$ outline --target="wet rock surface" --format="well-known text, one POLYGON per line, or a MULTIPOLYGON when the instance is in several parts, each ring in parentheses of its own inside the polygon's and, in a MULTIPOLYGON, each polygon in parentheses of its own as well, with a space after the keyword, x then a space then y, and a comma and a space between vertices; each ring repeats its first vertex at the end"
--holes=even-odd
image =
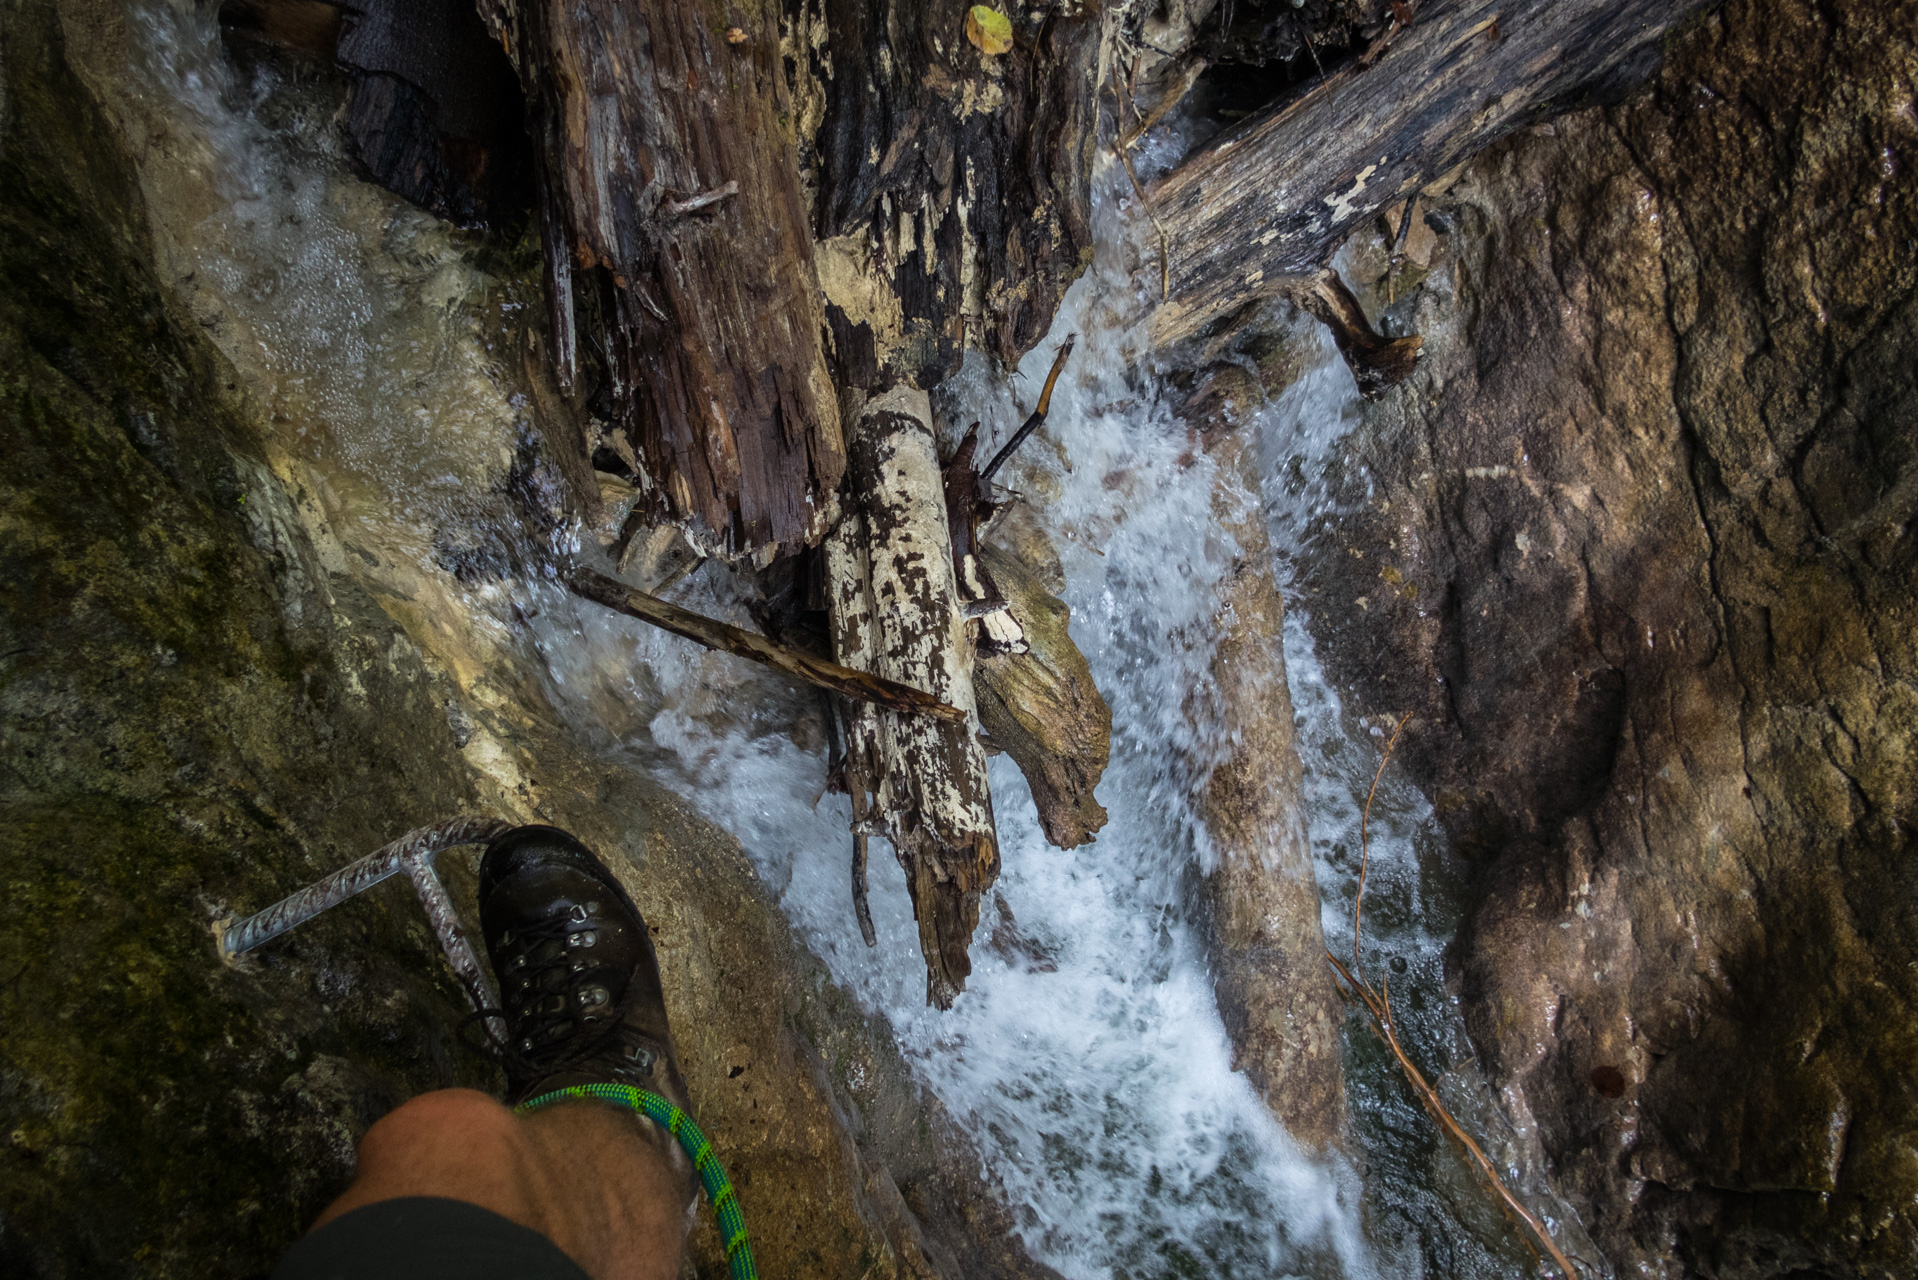
POLYGON ((1529 1104, 1561 1185, 1619 1269, 1645 1275, 1909 1274, 1918 1256, 1918 1103, 1909 1086, 1918 967, 1918 903, 1908 871, 1913 810, 1912 477, 1918 354, 1918 204, 1910 180, 1918 10, 1908 3, 1729 4, 1677 39, 1651 88, 1625 104, 1568 117, 1488 152, 1430 206, 1431 276, 1396 279, 1388 309, 1381 253, 1357 256, 1368 305, 1427 336, 1421 372, 1373 406, 1348 445, 1340 497, 1352 513, 1314 545, 1305 568, 1306 603, 1328 668, 1361 712, 1412 715, 1399 756, 1477 872, 1481 899, 1455 949, 1461 996, 1487 1066, 1529 1104))
MULTIPOLYGON (((357 1136, 406 1096, 448 1084, 496 1087, 494 1069, 453 1034, 465 1004, 404 886, 382 886, 228 969, 217 964, 208 925, 217 913, 259 907, 417 825, 465 810, 570 827, 620 871, 653 929, 695 1107, 736 1180, 765 1272, 801 1276, 1048 1274, 1025 1259, 965 1140, 902 1064, 888 1036, 806 955, 734 840, 567 726, 524 613, 483 608, 503 569, 528 557, 478 518, 503 512, 548 535, 562 505, 509 360, 486 363, 496 333, 471 317, 483 299, 513 298, 515 255, 493 242, 460 238, 350 176, 339 154, 292 150, 314 192, 295 242, 349 232, 327 270, 366 271, 365 314, 394 317, 395 386, 459 418, 414 414, 418 438, 338 435, 356 403, 300 362, 303 340, 342 367, 367 357, 352 329, 284 324, 270 288, 250 293, 192 265, 219 195, 216 158, 190 118, 165 118, 123 71, 129 18, 118 6, 8 1, 0 190, 0 514, 0 810, 0 1270, 16 1276, 259 1274, 350 1176, 357 1136), (457 500, 425 518, 366 478, 408 480, 383 449, 418 451, 457 500)), ((327 120, 344 86, 323 67, 250 82, 286 120, 327 120)), ((691 1239, 698 1274, 726 1273, 705 1221, 691 1239)), ((256 148, 269 216, 280 154, 256 148)), ((471 896, 471 865, 447 858, 456 896, 471 896)), ((294 263, 268 283, 292 288, 294 263)))

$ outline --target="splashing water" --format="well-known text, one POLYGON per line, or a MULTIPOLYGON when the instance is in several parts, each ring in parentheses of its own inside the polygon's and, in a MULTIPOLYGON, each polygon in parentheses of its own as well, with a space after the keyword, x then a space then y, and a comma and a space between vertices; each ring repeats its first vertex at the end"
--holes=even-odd
MULTIPOLYGON (((792 921, 839 982, 888 1019, 907 1058, 979 1145, 1034 1255, 1070 1276, 1375 1275, 1380 1269, 1361 1232, 1360 1183, 1346 1165, 1304 1156, 1232 1064, 1200 941, 1184 900, 1202 836, 1194 762, 1207 754, 1186 705, 1210 667, 1219 584, 1237 549, 1214 513, 1221 477, 1160 402, 1123 252, 1121 210, 1103 178, 1101 257, 1065 298, 1053 335, 1027 358, 1015 393, 977 359, 941 391, 958 426, 976 419, 993 445, 1015 428, 1066 332, 1081 335, 1040 439, 1026 445, 1015 479, 1061 555, 1074 634, 1113 710, 1112 763, 1098 791, 1112 818, 1094 845, 1066 853, 1045 844, 1025 781, 1006 756, 990 762, 1004 874, 984 911, 968 988, 949 1013, 930 1010, 904 876, 890 859, 874 857, 871 899, 879 946, 868 951, 854 927, 848 876, 850 807, 844 797, 823 795, 824 737, 792 733, 793 695, 755 672, 622 623, 550 615, 546 658, 581 707, 610 671, 645 670, 621 695, 651 709, 648 724, 621 744, 741 840, 792 921)), ((739 608, 726 577, 709 569, 685 587, 687 602, 716 614, 739 608)))
MULTIPOLYGON (((860 943, 849 895, 850 805, 824 790, 826 742, 814 696, 752 666, 579 603, 545 582, 511 582, 465 599, 477 624, 505 637, 515 607, 558 707, 609 759, 652 772, 740 840, 802 938, 865 1006, 887 1018, 907 1059, 977 1143, 1033 1255, 1071 1277, 1519 1274, 1524 1260, 1363 1032, 1350 1037, 1348 1089, 1368 1172, 1302 1153, 1236 1071, 1186 896, 1206 838, 1195 804, 1209 752, 1188 705, 1209 672, 1220 583, 1239 550, 1220 524, 1218 495, 1230 486, 1160 400, 1132 271, 1142 252, 1128 185, 1108 162, 1096 186, 1097 257, 1010 386, 977 356, 939 394, 951 420, 980 420, 988 452, 1015 428, 1066 332, 1081 338, 1041 436, 1026 444, 1011 476, 1061 556, 1073 632, 1113 710, 1112 762, 1098 793, 1112 817, 1095 844, 1067 853, 1045 845, 1025 782, 1007 756, 990 764, 1004 874, 984 911, 969 986, 949 1013, 925 1008, 923 968, 903 875, 889 858, 873 857, 871 902, 879 946, 860 943)), ((171 218, 198 233, 169 251, 192 256, 191 297, 232 359, 275 399, 271 413, 314 430, 296 450, 326 464, 350 520, 387 522, 376 544, 431 559, 447 525, 476 520, 463 495, 497 486, 526 425, 477 319, 488 287, 456 235, 347 179, 324 120, 266 118, 287 87, 233 76, 207 13, 167 7, 147 14, 136 69, 209 174, 210 210, 171 218)), ((1372 951, 1408 960, 1393 988, 1414 1053, 1433 1065, 1470 1060, 1439 958, 1459 912, 1448 860, 1421 800, 1390 776, 1374 815, 1372 951)), ((1284 635, 1329 945, 1349 952, 1359 809, 1381 746, 1342 707, 1318 667, 1303 609, 1291 608, 1284 635)), ((1313 366, 1258 417, 1265 492, 1281 588, 1332 511, 1322 472, 1356 415, 1356 389, 1315 329, 1313 366)), ((709 564, 676 591, 687 606, 744 623, 747 585, 709 564)), ((1500 1122, 1483 1084, 1462 1068, 1446 1084, 1477 1121, 1500 1122)))

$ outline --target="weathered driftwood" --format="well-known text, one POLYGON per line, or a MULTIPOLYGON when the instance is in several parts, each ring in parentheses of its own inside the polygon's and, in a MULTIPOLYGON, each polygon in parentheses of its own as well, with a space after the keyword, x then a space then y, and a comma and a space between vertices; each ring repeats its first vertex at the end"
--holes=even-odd
POLYGON ((964 726, 968 720, 967 712, 921 690, 866 670, 848 668, 780 644, 766 637, 704 617, 586 568, 571 570, 566 583, 574 593, 620 612, 712 648, 765 665, 840 695, 889 710, 894 714, 914 719, 924 718, 964 726))
POLYGON ((1028 781, 1047 841, 1063 850, 1085 844, 1106 824, 1108 815, 1093 793, 1110 759, 1111 713, 1094 682, 1087 661, 1069 637, 1069 607, 1047 591, 1033 570, 1005 551, 990 545, 983 548, 982 561, 1004 593, 1027 646, 1025 652, 980 652, 974 677, 979 719, 992 745, 1010 754, 1028 781))
POLYGON ((1164 346, 1272 297, 1291 278, 1313 275, 1356 223, 1404 199, 1503 134, 1575 103, 1575 96, 1641 77, 1655 64, 1660 39, 1702 5, 1698 0, 1426 0, 1373 63, 1351 63, 1294 99, 1277 104, 1206 148, 1149 188, 1150 206, 1167 231, 1169 296, 1153 318, 1153 337, 1164 346))
MULTIPOLYGON (((848 505, 824 546, 835 656, 844 664, 917 687, 970 715, 974 708, 972 635, 955 584, 929 401, 924 392, 901 388, 865 403, 850 415, 848 505)), ((872 831, 887 835, 906 874, 928 972, 928 1002, 948 1008, 970 972, 969 945, 979 917, 981 895, 998 876, 999 859, 984 757, 973 723, 902 714, 869 704, 845 705, 845 776, 854 799, 855 839, 872 831)))
POLYGON ((824 325, 786 100, 777 4, 765 0, 480 0, 481 11, 519 69, 536 146, 557 368, 565 385, 579 373, 585 349, 601 350, 615 425, 629 433, 655 515, 679 523, 702 549, 733 558, 764 557, 814 542, 830 524, 844 462, 837 404, 823 350, 824 325))
POLYGON ((1284 290, 1284 295, 1329 328, 1339 350, 1353 373, 1360 391, 1367 399, 1375 398, 1413 372, 1424 340, 1418 334, 1389 340, 1374 331, 1358 301, 1334 270, 1327 268, 1302 279, 1284 290))

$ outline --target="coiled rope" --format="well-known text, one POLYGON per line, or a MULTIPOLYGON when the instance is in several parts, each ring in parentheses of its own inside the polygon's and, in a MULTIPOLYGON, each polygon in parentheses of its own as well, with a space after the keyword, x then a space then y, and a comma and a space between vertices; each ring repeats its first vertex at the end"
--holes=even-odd
POLYGON ((631 1086, 606 1083, 591 1083, 559 1089, 522 1102, 514 1109, 516 1114, 527 1114, 553 1104, 576 1099, 596 1100, 622 1106, 663 1126, 690 1156, 703 1188, 714 1209, 733 1280, 759 1280, 745 1222, 732 1184, 706 1136, 685 1112, 660 1095, 631 1086))

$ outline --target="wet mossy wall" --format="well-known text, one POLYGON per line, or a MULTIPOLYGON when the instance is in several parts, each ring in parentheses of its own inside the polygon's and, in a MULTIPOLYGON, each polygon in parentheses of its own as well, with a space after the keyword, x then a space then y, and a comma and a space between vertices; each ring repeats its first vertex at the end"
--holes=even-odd
POLYGON ((0 1137, 0 1272, 9 1276, 244 1275, 263 1270, 350 1173, 353 1140, 370 1120, 410 1093, 448 1083, 491 1084, 488 1065, 453 1040, 461 1000, 404 883, 387 884, 231 970, 217 963, 208 924, 227 909, 253 910, 415 826, 473 805, 442 703, 418 654, 370 603, 315 566, 253 451, 247 408, 211 345, 172 314, 151 272, 137 189, 116 137, 69 68, 49 5, 0 0, 6 59, 0 158, 0 1137))

